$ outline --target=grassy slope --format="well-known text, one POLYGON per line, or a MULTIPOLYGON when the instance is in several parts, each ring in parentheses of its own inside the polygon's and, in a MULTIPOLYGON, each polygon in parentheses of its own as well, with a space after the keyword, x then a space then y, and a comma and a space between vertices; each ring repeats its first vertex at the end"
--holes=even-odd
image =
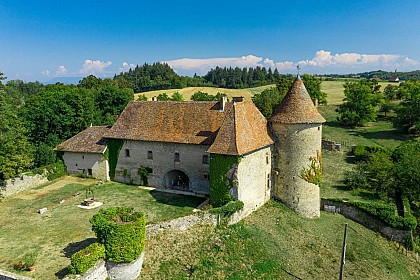
POLYGON ((231 89, 211 87, 189 87, 181 89, 175 89, 161 90, 138 93, 135 94, 135 99, 137 99, 138 95, 145 94, 149 101, 153 97, 157 96, 162 93, 167 93, 170 97, 174 92, 178 92, 182 94, 185 100, 190 100, 190 98, 195 92, 200 91, 215 95, 219 92, 226 93, 229 97, 236 96, 243 96, 245 100, 251 100, 251 98, 254 94, 262 92, 265 89, 275 85, 268 85, 266 86, 262 86, 253 88, 243 89, 231 89))
POLYGON ((271 201, 238 224, 227 228, 197 227, 184 232, 166 233, 150 240, 146 245, 145 258, 141 279, 222 279, 338 279, 344 223, 349 223, 347 257, 344 273, 344 279, 418 279, 420 272, 413 256, 406 257, 397 251, 397 246, 358 224, 348 220, 341 216, 323 212, 319 219, 309 219, 301 218, 278 202, 271 201))
MULTIPOLYGON (((64 253, 74 252, 75 248, 69 245, 73 242, 78 242, 95 237, 88 220, 103 207, 89 210, 81 209, 77 207, 85 197, 85 186, 81 185, 79 181, 86 182, 74 177, 75 184, 70 184, 56 188, 54 184, 26 191, 5 199, 0 204, 0 268, 10 270, 10 263, 23 255, 28 251, 39 253, 36 271, 30 275, 44 279, 53 279, 55 273, 69 264, 69 259, 64 253), (37 214, 38 209, 47 207, 48 211, 42 215, 37 214), (83 192, 78 196, 72 196, 78 192, 83 192), (62 199, 66 200, 63 204, 59 203, 62 199)), ((192 209, 201 203, 203 199, 176 195, 171 195, 145 190, 138 187, 114 183, 109 183, 95 188, 94 192, 95 198, 104 203, 104 207, 121 206, 133 207, 146 213, 148 222, 191 213, 192 209)), ((94 180, 88 180, 91 184, 95 184, 94 180)))

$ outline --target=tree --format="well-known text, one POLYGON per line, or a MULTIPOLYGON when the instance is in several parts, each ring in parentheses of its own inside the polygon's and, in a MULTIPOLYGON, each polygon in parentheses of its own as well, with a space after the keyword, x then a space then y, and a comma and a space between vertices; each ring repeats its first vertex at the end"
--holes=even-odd
POLYGON ((338 121, 342 124, 348 126, 361 126, 365 124, 370 121, 374 121, 376 117, 376 106, 379 100, 377 94, 375 94, 376 90, 376 86, 372 83, 366 81, 370 80, 361 80, 357 82, 346 82, 344 85, 344 93, 346 97, 344 99, 344 103, 341 104, 337 110, 339 114, 338 121))
POLYGON ((158 101, 169 101, 170 99, 170 98, 166 93, 162 93, 158 95, 157 98, 158 101))
POLYGON ((326 100, 327 95, 326 93, 321 91, 321 84, 322 82, 320 78, 316 76, 307 74, 302 75, 302 79, 309 94, 311 98, 315 98, 317 99, 319 104, 326 105, 327 103, 327 98, 326 100))
POLYGON ((0 91, 0 181, 2 181, 13 177, 31 167, 33 159, 33 151, 26 134, 27 132, 22 122, 17 115, 18 107, 14 106, 12 101, 4 93, 0 91))
POLYGON ((132 89, 128 88, 120 88, 115 84, 105 84, 93 91, 96 110, 96 116, 94 120, 95 124, 106 125, 111 125, 114 123, 115 119, 124 109, 129 102, 134 99, 134 94, 132 89))
POLYGON ((399 191, 403 197, 407 197, 411 201, 420 201, 420 155, 420 140, 413 140, 411 141, 405 142, 396 148, 393 153, 392 156, 394 163, 393 173, 394 179, 395 189, 398 193, 399 191))
POLYGON ((182 101, 184 100, 183 95, 178 92, 174 92, 171 97, 170 100, 175 101, 182 101))
POLYGON ((253 102, 263 115, 267 118, 269 118, 272 114, 278 105, 280 104, 284 97, 286 93, 285 91, 280 92, 278 89, 273 87, 274 88, 270 88, 266 89, 259 94, 255 94, 252 98, 253 102))
POLYGON ((416 134, 420 133, 420 81, 416 80, 411 80, 404 83, 400 90, 403 100, 397 108, 396 111, 397 116, 394 125, 401 128, 404 132, 416 134))
POLYGON ((140 94, 139 96, 138 94, 137 101, 147 101, 147 96, 146 98, 145 94, 140 94))
POLYGON ((193 94, 190 99, 193 101, 213 101, 214 98, 215 97, 209 94, 204 92, 198 91, 193 94))
POLYGON ((383 92, 385 96, 388 100, 393 100, 397 99, 399 94, 399 90, 398 86, 389 84, 384 88, 384 92, 383 92))
POLYGON ((85 77, 80 81, 79 82, 78 87, 82 87, 88 89, 97 88, 102 85, 102 80, 93 75, 88 75, 90 76, 85 77))

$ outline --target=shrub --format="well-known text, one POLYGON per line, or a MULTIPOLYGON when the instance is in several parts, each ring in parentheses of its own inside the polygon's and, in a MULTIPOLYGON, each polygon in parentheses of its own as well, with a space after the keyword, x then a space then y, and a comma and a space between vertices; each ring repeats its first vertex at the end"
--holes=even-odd
MULTIPOLYGON (((393 205, 382 204, 371 202, 367 202, 353 201, 347 203, 360 209, 369 214, 381 220, 387 224, 394 228, 408 230, 415 230, 417 225, 417 221, 415 217, 411 214, 409 210, 407 212, 405 217, 399 216, 397 213, 397 208, 393 205)), ((342 199, 327 199, 333 201, 342 202, 342 199)))
POLYGON ((98 260, 105 257, 105 248, 103 244, 97 243, 92 243, 87 247, 75 253, 71 257, 71 264, 69 265, 69 269, 70 273, 75 274, 79 274, 83 275, 86 271, 93 267, 98 260))
POLYGON ((232 215, 236 212, 244 208, 244 204, 242 201, 238 200, 239 201, 232 201, 218 208, 210 209, 209 212, 213 214, 219 214, 224 217, 227 217, 232 215))
POLYGON ((138 258, 141 254, 144 248, 145 238, 146 233, 145 228, 146 223, 145 218, 145 214, 142 212, 134 212, 132 208, 128 208, 114 207, 116 208, 103 209, 97 214, 90 219, 92 226, 92 230, 96 233, 97 239, 105 245, 105 258, 114 262, 130 262, 138 258))
POLYGON ((66 173, 66 169, 64 164, 62 160, 57 160, 57 162, 48 165, 44 168, 47 170, 47 179, 49 180, 53 180, 61 177, 65 175, 66 173))
POLYGON ((387 149, 379 146, 369 146, 357 145, 354 150, 353 153, 353 154, 355 157, 355 161, 362 161, 367 162, 373 154, 383 153, 389 155, 390 153, 387 149))

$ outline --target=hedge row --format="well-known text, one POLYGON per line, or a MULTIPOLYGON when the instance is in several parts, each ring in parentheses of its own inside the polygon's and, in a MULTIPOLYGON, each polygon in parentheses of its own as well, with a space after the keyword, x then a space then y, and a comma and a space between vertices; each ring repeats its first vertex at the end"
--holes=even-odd
POLYGON ((96 233, 97 239, 105 245, 105 258, 108 260, 119 263, 126 262, 130 262, 138 258, 141 254, 144 248, 146 233, 145 227, 146 223, 145 214, 142 212, 134 212, 133 208, 125 208, 117 207, 115 208, 103 209, 91 218, 92 230, 96 233))
POLYGON ((69 265, 69 269, 70 273, 75 274, 83 274, 89 269, 94 266, 97 261, 101 258, 105 258, 105 248, 103 244, 97 243, 92 243, 87 247, 75 253, 71 257, 71 264, 69 265))
MULTIPOLYGON (((351 205, 358 208, 362 210, 366 213, 371 215, 381 220, 387 224, 394 228, 406 230, 414 230, 417 226, 417 219, 411 214, 409 204, 406 199, 405 205, 407 210, 406 217, 399 216, 396 207, 393 205, 382 204, 371 202, 365 202, 355 201, 347 202, 347 204, 351 205)), ((342 199, 329 199, 327 200, 333 201, 342 202, 342 199)))

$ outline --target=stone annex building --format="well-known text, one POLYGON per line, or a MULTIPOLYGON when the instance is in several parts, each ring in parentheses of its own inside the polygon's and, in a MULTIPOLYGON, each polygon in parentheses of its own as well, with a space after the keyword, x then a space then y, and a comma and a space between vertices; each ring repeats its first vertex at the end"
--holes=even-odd
POLYGON ((319 217, 320 205, 319 187, 303 178, 301 173, 312 164, 309 158, 315 158, 321 150, 322 123, 326 121, 318 112, 298 75, 282 103, 268 121, 251 102, 236 97, 230 102, 225 98, 218 102, 134 101, 129 103, 111 128, 105 127, 90 127, 68 140, 57 146, 54 150, 63 152, 63 159, 69 173, 84 173, 102 179, 137 184, 144 183, 139 169, 147 169, 147 182, 149 186, 187 191, 199 194, 212 195, 212 190, 216 184, 225 184, 233 198, 243 201, 247 211, 251 212, 263 204, 272 197, 277 198, 303 216, 312 217, 319 217))

